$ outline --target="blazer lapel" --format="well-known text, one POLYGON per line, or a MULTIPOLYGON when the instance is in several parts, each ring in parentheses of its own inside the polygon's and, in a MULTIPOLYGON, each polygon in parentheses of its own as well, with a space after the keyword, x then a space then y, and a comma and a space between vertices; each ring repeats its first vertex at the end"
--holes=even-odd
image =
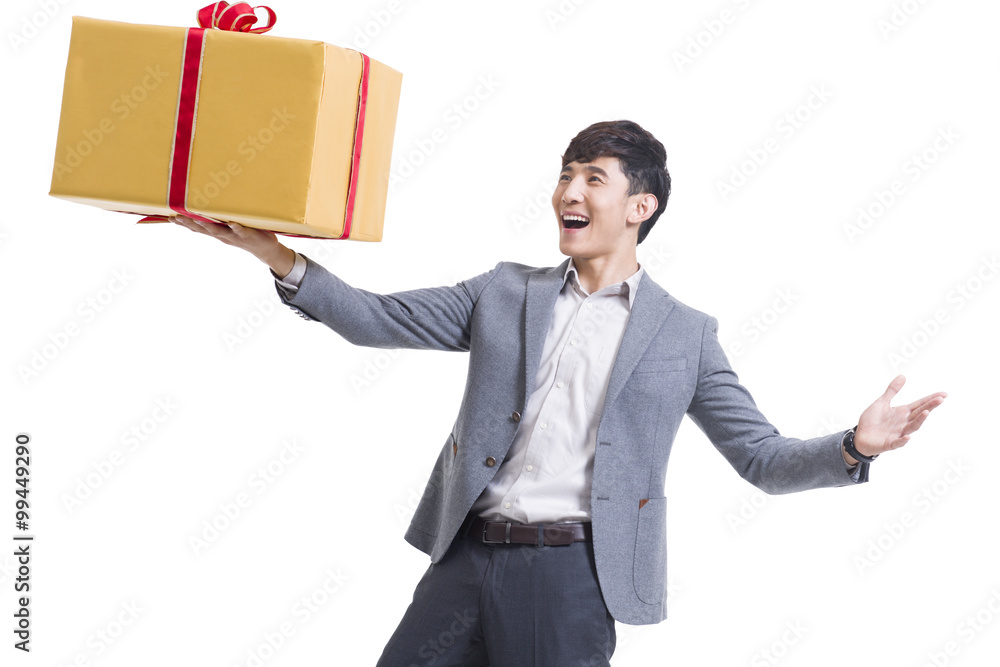
POLYGON ((673 300, 668 298, 668 293, 649 277, 648 273, 644 272, 639 283, 616 359, 612 368, 604 406, 611 405, 659 330, 674 304, 673 300))
POLYGON ((533 390, 545 338, 557 299, 570 258, 567 257, 560 265, 541 273, 530 273, 526 289, 525 340, 524 379, 524 399, 525 405, 533 390))

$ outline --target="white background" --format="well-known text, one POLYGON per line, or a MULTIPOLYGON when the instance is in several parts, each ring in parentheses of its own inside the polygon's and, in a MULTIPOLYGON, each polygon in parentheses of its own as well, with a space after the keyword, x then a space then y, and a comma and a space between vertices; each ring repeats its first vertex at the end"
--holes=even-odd
MULTIPOLYGON (((899 371, 909 378, 897 403, 942 390, 951 395, 906 448, 878 459, 868 485, 768 497, 742 480, 689 420, 678 435, 668 475, 669 620, 656 626, 619 626, 615 665, 985 665, 1000 652, 1000 579, 996 513, 997 275, 998 43, 994 32, 1000 9, 992 2, 640 2, 276 2, 276 34, 356 47, 404 73, 392 169, 405 177, 389 196, 383 243, 283 239, 356 286, 379 292, 455 283, 508 260, 544 267, 562 262, 549 200, 562 152, 575 132, 600 119, 635 119, 665 143, 674 190, 663 216, 639 250, 639 261, 675 298, 717 317, 733 365, 766 415, 784 434, 806 437, 848 427, 899 371), (846 230, 897 178, 905 189, 860 235, 846 230), (740 166, 771 137, 778 147, 760 167, 740 166), (725 199, 718 188, 742 168, 753 173, 725 199), (933 164, 911 171, 924 151, 933 164), (446 140, 426 148, 437 127, 446 140)), ((321 324, 303 321, 276 301, 269 270, 251 256, 173 225, 134 225, 135 218, 48 197, 72 15, 161 25, 192 26, 198 5, 87 0, 49 2, 15 0, 3 19, 3 208, 0 226, 3 474, 0 483, 2 664, 247 665, 284 622, 294 631, 262 665, 373 665, 429 560, 401 539, 414 505, 457 413, 468 365, 465 354, 353 347, 321 324), (32 435, 32 653, 13 650, 14 436, 32 435), (198 553, 190 543, 242 493, 252 502, 198 553), (302 450, 260 494, 250 479, 294 440, 302 450), (305 619, 294 605, 312 595, 323 602, 305 619), (117 449, 120 463, 105 480, 98 473, 117 449), (133 428, 143 435, 134 449, 124 437, 133 428), (88 298, 104 303, 88 316, 88 298)))

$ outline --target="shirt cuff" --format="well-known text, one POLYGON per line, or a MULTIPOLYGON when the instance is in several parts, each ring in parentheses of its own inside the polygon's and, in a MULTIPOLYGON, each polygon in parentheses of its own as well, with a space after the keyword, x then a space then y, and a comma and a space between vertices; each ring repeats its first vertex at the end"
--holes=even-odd
POLYGON ((271 273, 277 283, 293 294, 297 292, 305 273, 307 267, 307 263, 303 256, 296 252, 293 268, 284 278, 279 278, 277 274, 271 269, 271 273))

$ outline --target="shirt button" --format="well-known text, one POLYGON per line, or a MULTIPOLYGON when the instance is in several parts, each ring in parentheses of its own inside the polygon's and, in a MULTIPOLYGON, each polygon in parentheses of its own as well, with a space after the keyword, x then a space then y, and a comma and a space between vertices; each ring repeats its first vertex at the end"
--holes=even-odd
POLYGON ((521 416, 519 412, 518 411, 514 411, 511 416, 512 420, 515 422, 519 422, 521 416))
POLYGON ((488 467, 492 467, 496 465, 496 460, 494 457, 490 456, 486 458, 485 463, 488 467))
POLYGON ((547 424, 543 422, 543 423, 540 424, 540 428, 544 430, 545 429, 547 428, 547 424))
POLYGON ((527 465, 526 468, 527 471, 530 472, 533 470, 533 466, 531 465, 527 465))
POLYGON ((593 304, 591 303, 587 303, 586 305, 588 309, 592 309, 593 308, 593 304))
POLYGON ((571 339, 570 344, 572 346, 576 346, 577 344, 577 343, 576 339, 571 339))
POLYGON ((564 387, 564 383, 563 381, 559 381, 556 386, 559 388, 563 388, 564 387))
POLYGON ((511 503, 510 502, 506 502, 504 506, 506 508, 504 509, 509 509, 511 507, 511 503))

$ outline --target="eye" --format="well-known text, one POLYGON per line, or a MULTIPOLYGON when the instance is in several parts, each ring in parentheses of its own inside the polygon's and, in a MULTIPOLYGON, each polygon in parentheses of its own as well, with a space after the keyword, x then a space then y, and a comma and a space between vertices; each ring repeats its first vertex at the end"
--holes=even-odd
POLYGON ((561 181, 570 179, 569 178, 569 176, 565 174, 562 174, 559 179, 561 181))

